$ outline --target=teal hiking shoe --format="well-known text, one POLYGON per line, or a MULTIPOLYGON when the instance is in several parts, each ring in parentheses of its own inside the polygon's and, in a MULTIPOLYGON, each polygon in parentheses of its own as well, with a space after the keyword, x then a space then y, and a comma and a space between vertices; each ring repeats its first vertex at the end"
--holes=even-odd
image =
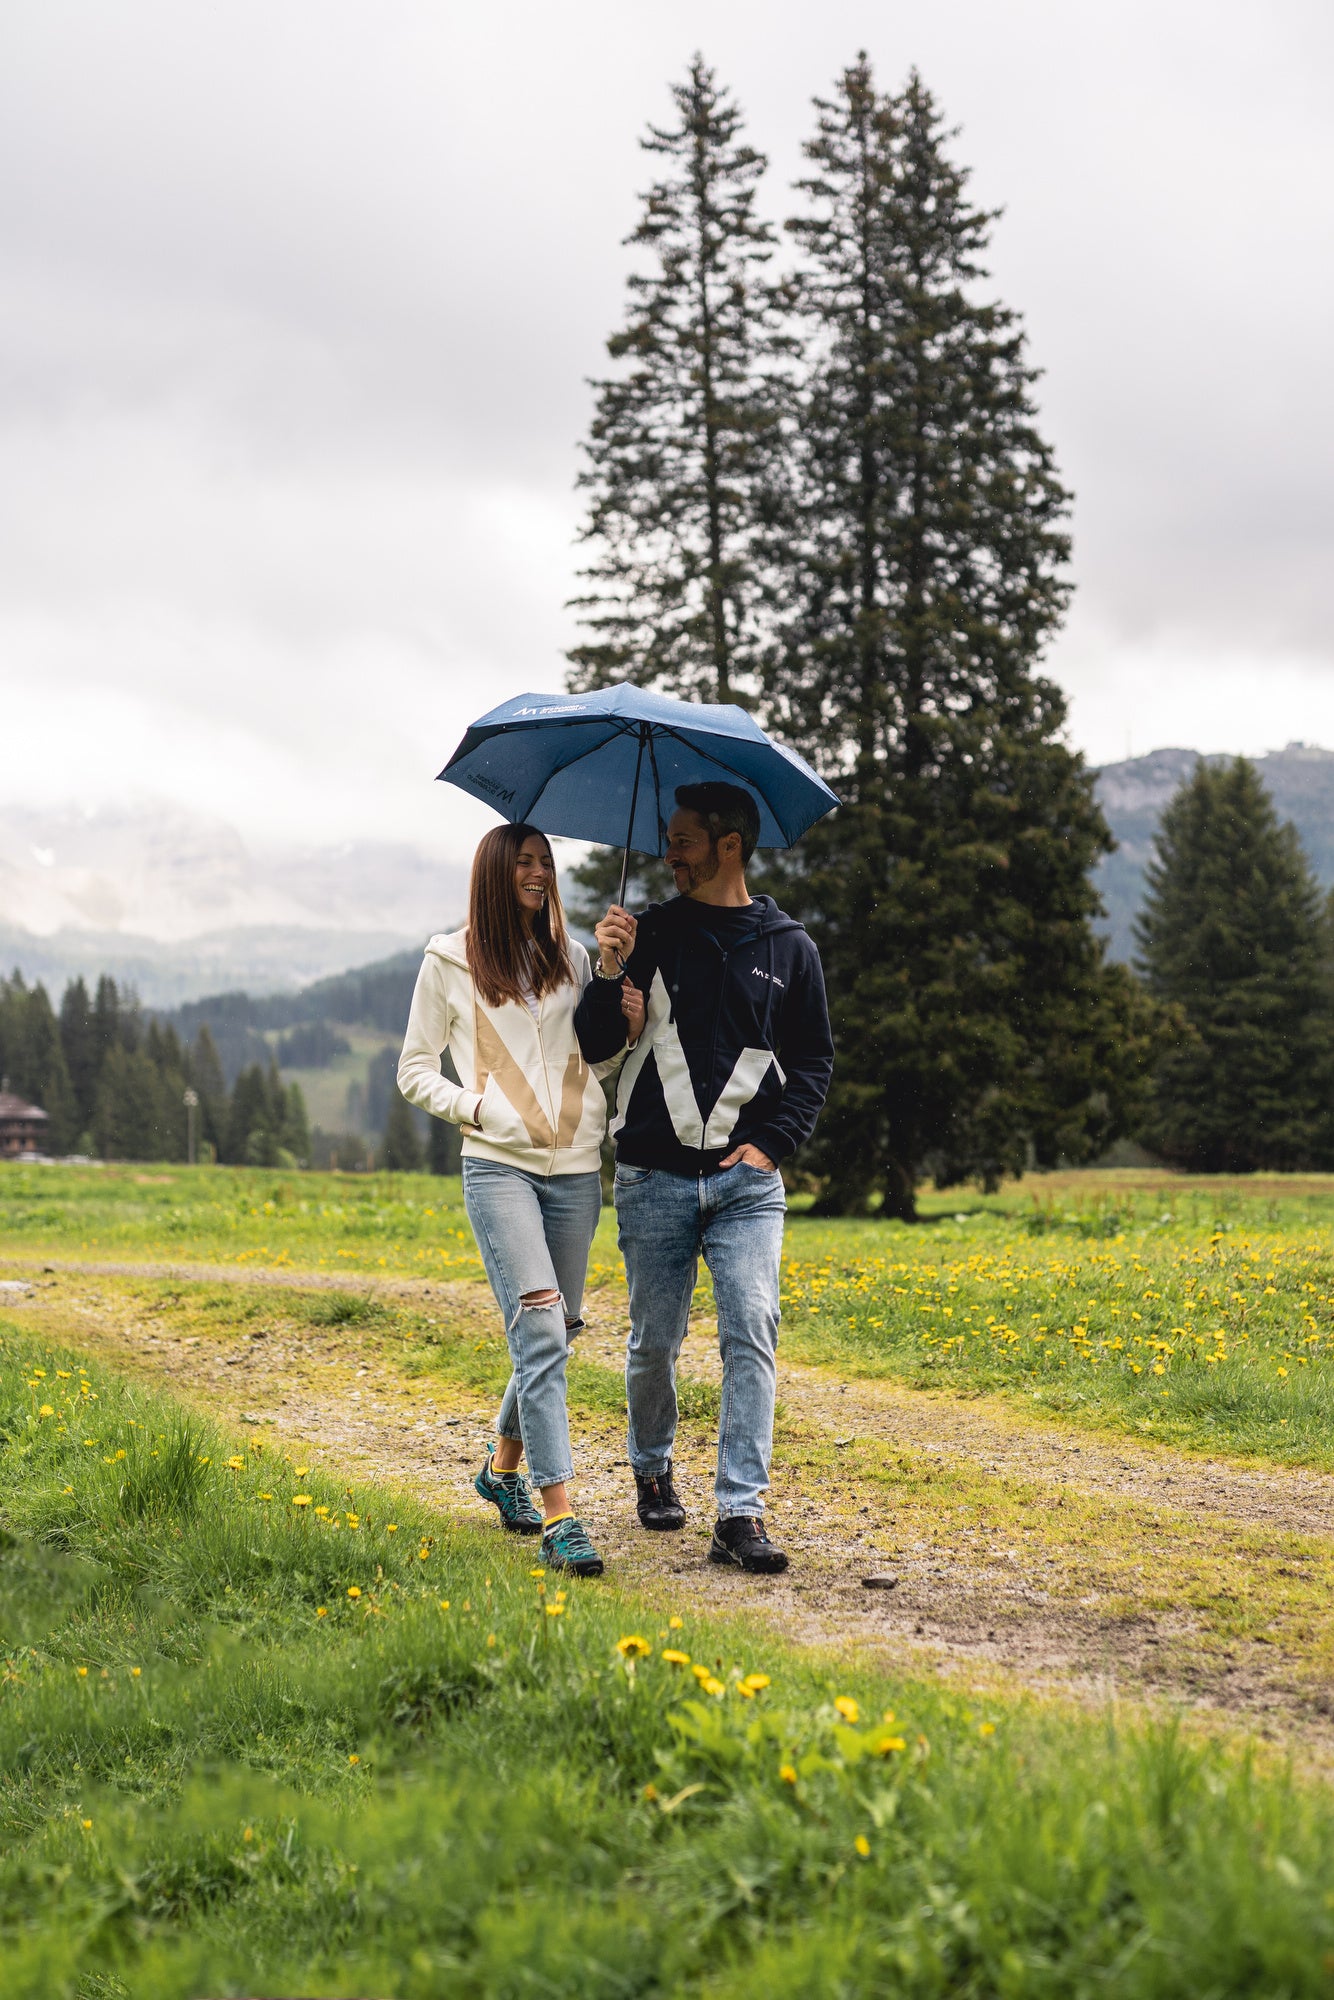
POLYGON ((569 1516, 544 1529, 540 1551, 541 1559, 547 1567, 583 1577, 594 1577, 603 1574, 604 1565, 582 1524, 576 1517, 569 1516))
POLYGON ((540 1533, 543 1527, 543 1517, 535 1505, 527 1482, 519 1472, 497 1473, 493 1467, 494 1445, 488 1447, 486 1460, 474 1479, 474 1488, 481 1497, 496 1507, 506 1530, 528 1536, 540 1533))

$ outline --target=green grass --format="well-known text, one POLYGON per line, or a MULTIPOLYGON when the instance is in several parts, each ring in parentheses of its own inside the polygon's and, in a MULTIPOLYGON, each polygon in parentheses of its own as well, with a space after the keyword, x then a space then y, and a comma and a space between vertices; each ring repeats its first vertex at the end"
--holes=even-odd
MULTIPOLYGON (((795 1208, 788 1232, 784 1287, 787 1351, 853 1374, 890 1375, 918 1386, 1004 1394, 1065 1421, 1152 1436, 1183 1447, 1334 1468, 1334 1176, 1192 1181, 1158 1173, 1037 1176, 988 1198, 955 1192, 928 1196, 921 1228, 869 1220, 816 1221, 795 1208)), ((418 1277, 484 1283, 456 1178, 300 1174, 226 1169, 0 1168, 0 1243, 18 1255, 270 1266, 347 1273, 349 1280, 418 1277)), ((623 1284, 610 1209, 593 1244, 590 1291, 623 1284)), ((454 1361, 481 1389, 504 1364, 499 1344, 482 1365, 454 1361)), ((380 1308, 352 1291, 328 1311, 373 1313, 380 1308)), ((611 1392, 590 1377, 584 1387, 595 1404, 611 1392)), ((708 1311, 711 1291, 703 1273, 696 1305, 708 1311)))
POLYGON ((45 1349, 14 1324, 0 1329, 0 1928, 7 2000, 257 1993, 408 1996, 840 1995, 1313 1995, 1327 1993, 1334 1937, 1334 1806, 1327 1794, 1167 1726, 1141 1730, 1037 1705, 981 1701, 798 1653, 740 1623, 671 1618, 671 1601, 627 1598, 610 1581, 557 1595, 557 1578, 532 1576, 533 1552, 322 1465, 238 1443, 80 1356, 45 1349))
POLYGON ((791 1231, 785 1274, 786 1314, 802 1353, 856 1372, 892 1374, 917 1386, 1006 1393, 1083 1424, 1141 1432, 1186 1448, 1256 1455, 1334 1470, 1334 1250, 1326 1227, 1276 1227, 1265 1221, 1202 1226, 1170 1216, 1148 1225, 1125 1216, 1116 1234, 1088 1231, 1078 1215, 1028 1228, 987 1220, 962 1239, 959 1229, 896 1236, 856 1254, 805 1255, 800 1230, 791 1231))

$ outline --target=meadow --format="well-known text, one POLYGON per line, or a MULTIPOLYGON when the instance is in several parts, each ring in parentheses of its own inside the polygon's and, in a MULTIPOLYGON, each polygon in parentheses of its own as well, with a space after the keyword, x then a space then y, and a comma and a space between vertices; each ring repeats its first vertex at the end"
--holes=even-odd
MULTIPOLYGON (((1166 1708, 1042 1697, 976 1672, 949 1682, 874 1648, 796 1644, 757 1599, 747 1617, 711 1609, 660 1571, 563 1590, 524 1545, 269 1430, 222 1427, 98 1344, 55 1340, 0 1297, 0 1938, 7 2000, 175 2000, 211 1994, 668 1996, 1325 1995, 1334 1965, 1334 1803, 1320 1770, 1166 1708)), ((1332 1276, 1325 1246, 1334 1182, 1192 1184, 1123 1175, 1051 1177, 983 1197, 930 1197, 921 1227, 792 1218, 785 1272, 785 1346, 834 1382, 887 1377, 952 1404, 984 1397, 1073 1436, 1103 1429, 1239 1457, 1327 1465, 1332 1276)), ((505 1369, 454 1180, 186 1169, 33 1167, 0 1171, 0 1275, 112 1265, 132 1323, 218 1343, 267 1324, 364 1342, 361 1377, 493 1395, 505 1369), (285 1292, 252 1281, 267 1268, 291 1279, 285 1292)), ((1150 1517, 1059 1489, 1052 1513, 1033 1483, 866 1445, 852 1469, 806 1425, 786 1425, 779 1456, 803 1461, 808 1493, 832 1477, 890 1497, 901 1534, 958 1539, 1019 1509, 1010 1532, 1114 1580, 1113 1624, 1158 1595, 1195 1599, 1196 1644, 1226 1658, 1274 1647, 1319 1692, 1326 1629, 1309 1599, 1325 1543, 1263 1531, 1164 1549, 1157 1583, 1130 1564, 1150 1517)), ((586 1360, 571 1377, 577 1421, 620 1422, 615 1370, 586 1360)), ((594 1252, 593 1286, 618 1299, 622 1282, 608 1215, 594 1252)), ((716 1391, 687 1383, 707 1427, 716 1391)))
POLYGON ((1334 1941, 1329 1792, 1164 1723, 1123 1725, 1051 1704, 968 1700, 920 1680, 805 1653, 744 1622, 706 1619, 612 1589, 560 1589, 523 1548, 254 1439, 240 1442, 81 1354, 47 1347, 10 1321, 0 1334, 0 1654, 0 1947, 13 2000, 265 1993, 420 1995, 937 1995, 1326 1993, 1334 1941))
MULTIPOLYGON (((1334 1469, 1334 1177, 1195 1182, 1141 1171, 1031 1178, 994 1196, 927 1195, 922 1225, 810 1218, 796 1198, 783 1269, 785 1351, 855 1376, 888 1376, 918 1387, 1004 1395, 1056 1420, 1153 1437, 1180 1447, 1334 1469)), ((7 1168, 0 1182, 0 1241, 25 1255, 303 1270, 358 1279, 482 1280, 456 1179, 417 1176, 280 1174, 238 1169, 7 1168)), ((610 1209, 594 1242, 590 1288, 623 1286, 610 1209)), ((708 1275, 701 1272, 700 1306, 709 1305, 708 1275)))

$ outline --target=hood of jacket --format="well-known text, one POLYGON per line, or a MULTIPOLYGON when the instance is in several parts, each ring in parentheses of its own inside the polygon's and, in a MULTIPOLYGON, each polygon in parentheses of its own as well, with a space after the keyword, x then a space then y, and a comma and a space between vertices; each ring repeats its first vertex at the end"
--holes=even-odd
POLYGON ((445 962, 467 970, 466 943, 466 926, 453 932, 432 935, 424 950, 445 962))

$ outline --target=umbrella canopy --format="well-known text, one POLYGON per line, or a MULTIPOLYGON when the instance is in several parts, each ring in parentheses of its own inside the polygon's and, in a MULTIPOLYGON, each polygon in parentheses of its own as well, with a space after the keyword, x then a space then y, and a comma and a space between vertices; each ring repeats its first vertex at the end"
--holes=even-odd
POLYGON ((546 832, 662 855, 677 785, 713 780, 739 783, 752 792, 760 809, 760 847, 790 847, 808 827, 840 802, 802 757, 770 739, 749 714, 737 706, 688 703, 623 682, 585 694, 517 696, 473 723, 439 777, 497 809, 510 822, 526 821, 546 832))

